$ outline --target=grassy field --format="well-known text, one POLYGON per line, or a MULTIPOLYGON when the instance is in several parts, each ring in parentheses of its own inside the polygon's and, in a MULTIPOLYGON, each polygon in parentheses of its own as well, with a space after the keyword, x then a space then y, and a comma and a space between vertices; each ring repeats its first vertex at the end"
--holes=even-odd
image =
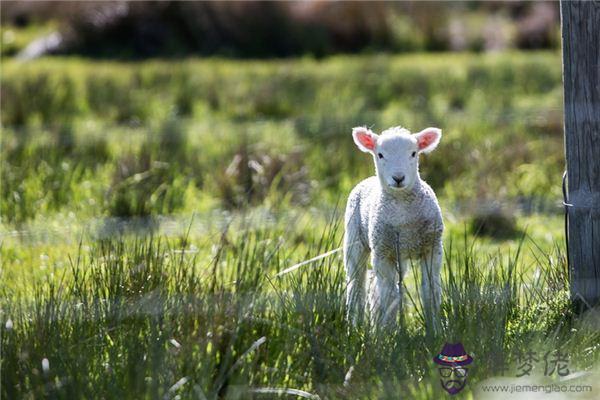
MULTIPOLYGON (((593 382, 598 376, 600 336, 595 316, 574 317, 569 307, 560 188, 563 163, 561 63, 558 53, 508 53, 489 55, 460 54, 340 56, 324 60, 240 61, 216 59, 123 63, 65 58, 42 59, 29 63, 2 61, 1 269, 0 274, 2 398, 296 398, 437 398, 443 393, 431 359, 445 342, 461 341, 476 360, 463 397, 477 397, 477 384, 502 375, 515 378, 521 352, 561 350, 569 355, 571 372, 586 372, 569 382, 593 382), (350 134, 352 126, 367 124, 377 131, 399 124, 415 131, 427 126, 440 126, 445 134, 437 150, 421 160, 422 175, 437 191, 445 218, 443 333, 426 334, 417 290, 419 277, 409 273, 405 323, 392 333, 348 325, 344 318, 345 277, 339 253, 278 277, 276 272, 340 246, 343 233, 342 216, 346 196, 357 182, 372 174, 372 160, 354 147, 350 134)), ((556 376, 544 377, 542 364, 531 381, 556 382, 556 376)))

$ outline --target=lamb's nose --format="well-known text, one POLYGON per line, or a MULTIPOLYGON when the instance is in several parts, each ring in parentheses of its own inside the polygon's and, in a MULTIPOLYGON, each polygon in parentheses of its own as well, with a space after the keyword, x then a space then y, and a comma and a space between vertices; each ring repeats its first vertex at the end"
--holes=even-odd
POLYGON ((402 175, 400 176, 394 176, 392 177, 394 181, 395 181, 398 186, 404 181, 405 177, 406 176, 402 175))

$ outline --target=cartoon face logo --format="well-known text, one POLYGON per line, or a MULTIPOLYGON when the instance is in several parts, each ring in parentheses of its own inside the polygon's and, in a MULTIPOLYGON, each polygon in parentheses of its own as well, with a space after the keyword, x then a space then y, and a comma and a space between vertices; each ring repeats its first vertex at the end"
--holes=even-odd
POLYGON ((446 343, 440 353, 432 359, 434 362, 439 365, 438 369, 440 376, 440 381, 442 386, 449 394, 453 395, 460 392, 465 386, 467 381, 468 369, 466 366, 473 362, 473 358, 466 353, 462 344, 458 343, 452 344, 446 343))

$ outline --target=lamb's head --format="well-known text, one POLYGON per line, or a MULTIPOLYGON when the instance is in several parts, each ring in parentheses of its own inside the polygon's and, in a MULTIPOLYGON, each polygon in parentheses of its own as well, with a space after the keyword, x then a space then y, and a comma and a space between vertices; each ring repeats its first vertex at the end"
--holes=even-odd
POLYGON ((418 178, 418 154, 427 153, 435 149, 441 138, 441 130, 437 128, 427 128, 415 134, 411 134, 408 130, 400 127, 390 128, 378 135, 365 127, 355 127, 352 132, 355 143, 363 152, 368 152, 373 155, 377 174, 384 189, 394 191, 411 189, 418 178))

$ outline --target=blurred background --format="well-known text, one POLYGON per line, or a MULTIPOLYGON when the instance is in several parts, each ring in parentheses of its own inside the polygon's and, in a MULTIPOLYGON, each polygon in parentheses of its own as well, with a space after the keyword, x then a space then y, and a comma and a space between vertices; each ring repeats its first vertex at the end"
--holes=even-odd
POLYGON ((264 208, 280 212, 311 207, 329 211, 342 203, 353 185, 373 172, 370 159, 355 149, 349 134, 353 125, 369 125, 376 131, 400 124, 414 131, 437 125, 445 131, 441 147, 422 161, 422 173, 441 198, 452 226, 466 226, 475 233, 501 240, 515 238, 532 219, 556 216, 554 233, 559 231, 560 174, 563 168, 561 63, 558 2, 337 2, 315 1, 273 2, 76 2, 2 1, 2 79, 2 227, 8 232, 16 227, 61 225, 66 218, 75 224, 92 219, 170 216, 264 208))
POLYGON ((7 26, 2 39, 2 54, 32 57, 47 54, 76 54, 94 57, 139 59, 149 57, 183 57, 191 55, 221 55, 235 57, 285 57, 303 55, 321 57, 338 53, 359 52, 464 51, 494 51, 510 49, 553 49, 559 46, 558 2, 493 1, 485 2, 470 1, 456 2, 335 2, 310 0, 286 2, 249 1, 239 2, 190 2, 168 1, 149 2, 99 1, 73 2, 3 1, 2 23, 7 26), (35 29, 40 33, 46 31, 46 36, 30 43, 35 29), (23 32, 28 27, 30 36, 23 32))

